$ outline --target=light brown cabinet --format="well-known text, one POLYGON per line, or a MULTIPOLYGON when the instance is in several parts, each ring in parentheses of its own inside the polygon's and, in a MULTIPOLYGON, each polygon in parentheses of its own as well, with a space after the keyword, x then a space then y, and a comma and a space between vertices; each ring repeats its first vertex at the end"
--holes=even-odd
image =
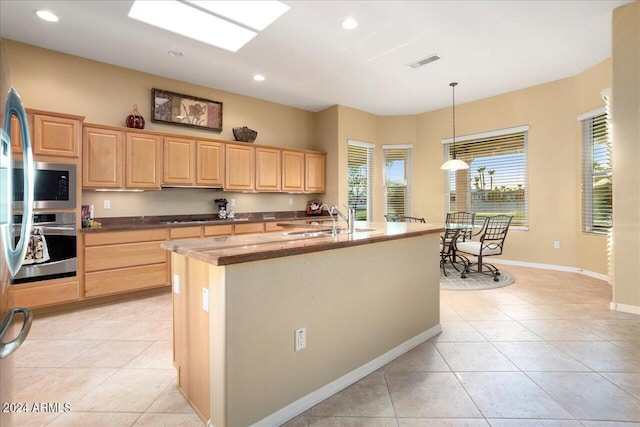
POLYGON ((282 190, 288 192, 305 192, 305 187, 304 183, 305 181, 305 156, 304 152, 298 151, 282 150, 282 190))
POLYGON ((121 293, 167 285, 167 252, 159 246, 166 237, 166 229, 155 229, 154 230, 124 231, 97 233, 91 233, 84 235, 84 297, 89 298, 121 293))
POLYGON ((161 189, 162 159, 162 137, 158 135, 126 132, 125 145, 125 185, 127 188, 144 189, 161 189))
POLYGON ((208 141, 197 140, 196 143, 196 185, 224 186, 225 156, 225 147, 223 143, 208 141))
POLYGON ((225 190, 255 191, 255 148, 247 146, 234 144, 227 144, 225 152, 226 159, 225 176, 225 190))
POLYGON ((324 193, 326 190, 326 154, 322 153, 311 153, 307 152, 305 155, 305 191, 309 193, 324 193))
POLYGON ((171 137, 164 136, 164 143, 163 184, 173 184, 192 185, 195 180, 195 163, 196 151, 195 140, 171 137))
POLYGON ((150 134, 127 132, 120 131, 116 128, 85 126, 83 130, 83 188, 96 189, 160 189, 161 185, 162 145, 162 137, 150 134))
POLYGON ((262 147, 255 147, 255 168, 256 166, 255 177, 256 181, 255 188, 258 191, 267 191, 276 192, 281 191, 281 150, 262 147))
MULTIPOLYGON (((22 144, 20 126, 18 120, 16 116, 11 116, 11 130, 10 134, 11 148, 12 153, 18 154, 22 153, 22 144)), ((29 123, 27 127, 32 127, 29 123)))
POLYGON ((83 128, 83 179, 82 183, 84 188, 111 188, 118 189, 123 188, 124 137, 124 133, 119 131, 88 127, 83 128))
POLYGON ((80 151, 80 146, 82 127, 82 120, 73 118, 51 116, 39 114, 33 114, 33 144, 34 154, 41 155, 78 158, 80 151))

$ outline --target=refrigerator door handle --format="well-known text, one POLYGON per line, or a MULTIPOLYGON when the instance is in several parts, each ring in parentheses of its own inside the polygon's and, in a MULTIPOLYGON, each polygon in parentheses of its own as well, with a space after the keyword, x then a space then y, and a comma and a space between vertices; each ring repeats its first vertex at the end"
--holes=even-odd
POLYGON ((11 310, 0 327, 0 359, 6 358, 19 348, 27 337, 32 324, 32 318, 31 311, 25 308, 17 307, 11 310), (9 342, 2 342, 2 337, 9 328, 13 320, 14 315, 20 312, 23 316, 23 323, 20 332, 16 338, 9 342))
MULTIPOLYGON (((11 118, 13 114, 17 117, 20 128, 23 152, 24 186, 23 211, 19 242, 13 250, 13 236, 8 227, 0 227, 0 231, 7 251, 7 262, 10 274, 14 277, 22 265, 29 242, 29 235, 32 229, 34 196, 35 168, 31 143, 27 120, 27 115, 19 95, 12 87, 7 94, 5 113, 3 138, 11 136, 11 118)), ((6 197, 12 192, 12 177, 9 172, 5 185, 9 186, 6 197)), ((9 149, 7 154, 9 164, 11 168, 11 152, 9 149)), ((11 200, 1 201, 10 207, 11 200)))

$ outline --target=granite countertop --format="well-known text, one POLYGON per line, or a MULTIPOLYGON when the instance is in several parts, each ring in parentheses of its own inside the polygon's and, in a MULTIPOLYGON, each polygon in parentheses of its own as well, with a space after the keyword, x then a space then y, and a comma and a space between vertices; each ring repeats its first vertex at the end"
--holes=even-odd
MULTIPOLYGON (((318 227, 309 229, 308 233, 297 234, 301 231, 240 235, 182 240, 171 240, 163 242, 162 247, 173 252, 214 265, 227 265, 334 249, 432 234, 438 234, 444 231, 444 227, 439 224, 405 223, 394 223, 378 222, 374 223, 356 222, 356 232, 352 234, 339 234, 335 236, 318 234, 318 227)), ((295 221, 290 223, 280 221, 279 225, 300 228, 300 221, 295 221)), ((319 227, 325 230, 331 230, 331 220, 328 225, 319 227)), ((337 225, 345 226, 344 222, 337 225)))
POLYGON ((207 225, 218 225, 242 223, 268 222, 291 221, 302 221, 315 222, 329 217, 325 215, 319 216, 313 216, 307 215, 306 211, 286 211, 282 212, 237 213, 233 219, 218 219, 216 214, 182 215, 148 216, 97 218, 94 219, 103 225, 101 227, 87 228, 83 228, 79 231, 83 233, 94 233, 114 231, 127 231, 143 229, 148 229, 174 227, 182 227, 207 225))

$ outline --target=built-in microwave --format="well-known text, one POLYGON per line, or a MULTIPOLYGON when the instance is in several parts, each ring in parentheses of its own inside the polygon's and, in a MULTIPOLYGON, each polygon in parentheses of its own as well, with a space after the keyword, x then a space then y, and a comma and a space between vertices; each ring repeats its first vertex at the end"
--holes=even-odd
MULTIPOLYGON (((76 165, 72 164, 67 164, 35 162, 34 209, 49 209, 72 208, 76 208, 76 165)), ((14 209, 22 209, 23 205, 23 172, 22 163, 17 162, 13 170, 13 176, 14 198, 13 202, 14 209)))

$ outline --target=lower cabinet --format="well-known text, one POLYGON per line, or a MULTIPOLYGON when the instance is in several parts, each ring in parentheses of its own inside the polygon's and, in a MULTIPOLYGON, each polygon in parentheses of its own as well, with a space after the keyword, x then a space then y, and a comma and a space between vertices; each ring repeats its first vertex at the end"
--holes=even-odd
POLYGON ((31 308, 37 308, 77 301, 79 298, 79 282, 75 276, 71 278, 56 279, 45 281, 14 285, 10 286, 9 291, 9 297, 12 306, 31 308))
POLYGON ((168 285, 167 270, 167 252, 159 246, 166 239, 166 229, 153 229, 149 230, 89 233, 84 236, 84 298, 89 298, 134 291, 168 285))

